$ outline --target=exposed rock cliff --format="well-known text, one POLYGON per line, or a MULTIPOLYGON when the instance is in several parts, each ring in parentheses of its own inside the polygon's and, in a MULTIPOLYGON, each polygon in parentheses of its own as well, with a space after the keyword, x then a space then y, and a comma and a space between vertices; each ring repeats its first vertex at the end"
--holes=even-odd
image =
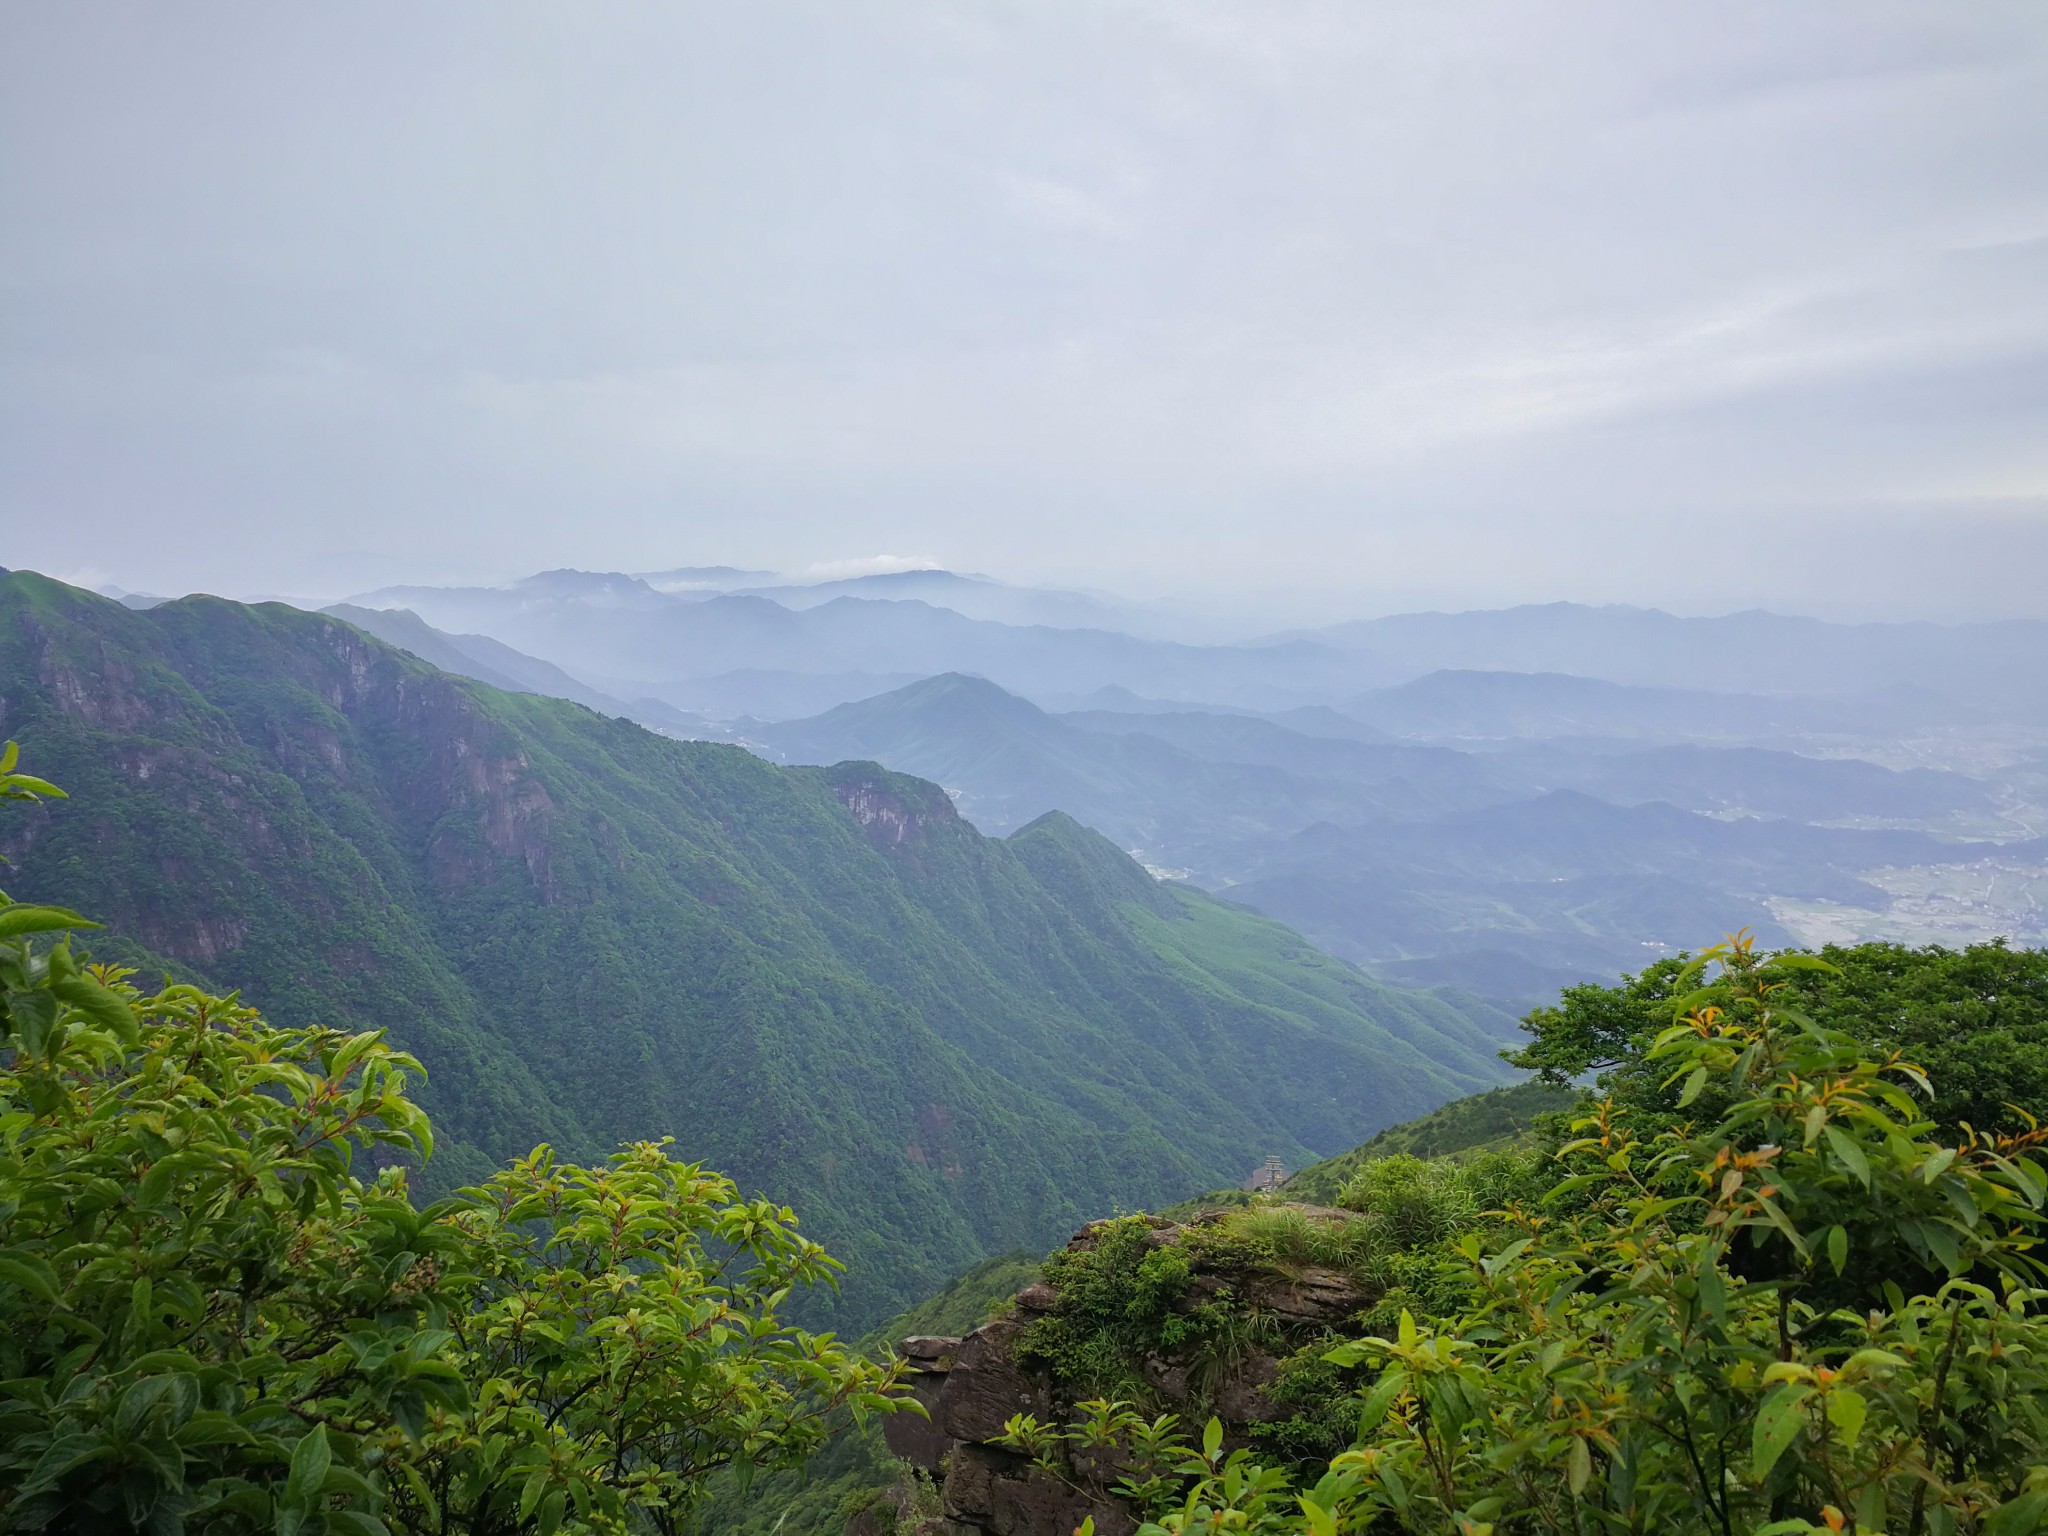
MULTIPOLYGON (((1142 1513, 1112 1488, 1132 1468, 1128 1457, 1068 1451, 1049 1468, 999 1442, 1008 1420, 1022 1414, 1047 1424, 1071 1419, 1077 1402, 1107 1394, 1132 1402, 1147 1416, 1172 1412, 1195 1437, 1211 1415, 1222 1421, 1226 1445, 1284 1446, 1301 1424, 1302 1405, 1283 1379, 1319 1357, 1328 1333, 1351 1322, 1376 1299, 1373 1288, 1343 1270, 1282 1254, 1269 1236, 1244 1229, 1245 1212, 1210 1211, 1183 1224, 1150 1215, 1098 1222, 1084 1229, 1046 1265, 1046 1279, 1023 1289, 1004 1313, 963 1337, 910 1337, 898 1345, 912 1369, 911 1386, 930 1418, 896 1415, 884 1427, 890 1451, 935 1480, 943 1513, 919 1514, 930 1493, 909 1483, 849 1523, 847 1536, 873 1536, 892 1527, 901 1536, 1065 1536, 1090 1517, 1098 1536, 1130 1536, 1142 1513)), ((1352 1217, 1323 1206, 1265 1208, 1256 1219, 1336 1232, 1352 1217)))

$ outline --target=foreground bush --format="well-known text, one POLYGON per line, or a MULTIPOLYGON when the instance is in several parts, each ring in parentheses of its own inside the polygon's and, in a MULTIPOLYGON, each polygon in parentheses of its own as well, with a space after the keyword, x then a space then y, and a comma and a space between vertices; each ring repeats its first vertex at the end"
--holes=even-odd
MULTIPOLYGON (((431 1152, 431 1128, 404 1088, 420 1065, 373 1034, 274 1028, 240 1002, 178 985, 144 996, 118 971, 85 964, 68 943, 82 916, 0 899, 0 1530, 278 1533, 674 1531, 715 1473, 796 1464, 821 1442, 836 1412, 896 1409, 893 1374, 781 1320, 791 1290, 830 1281, 838 1267, 782 1207, 741 1199, 730 1181, 642 1143, 597 1169, 562 1165, 543 1147, 482 1185, 421 1210, 408 1198, 404 1165, 431 1152)), ((0 763, 0 798, 24 799, 58 792, 15 772, 12 748, 0 763)))
POLYGON ((1638 1125, 1609 1101, 1560 1153, 1565 1175, 1533 1208, 1508 1207, 1490 1243, 1476 1230, 1456 1240, 1453 1285, 1464 1305, 1436 1327, 1402 1314, 1391 1333, 1337 1345, 1328 1360, 1359 1375, 1358 1439, 1310 1489, 1243 1452, 1225 1456, 1214 1422, 1198 1448, 1112 1402, 1065 1429, 1013 1419, 1009 1441, 1054 1467, 1057 1441, 1122 1450, 1149 1475, 1132 1489, 1160 1532, 1636 1533, 1761 1536, 1854 1530, 1908 1536, 2018 1536, 2048 1528, 2048 1315, 2044 1312, 2042 1135, 2019 1109, 2020 1132, 1940 1134, 1924 1111, 1935 1090, 1913 1063, 1817 1025, 1786 1004, 1790 978, 1821 962, 1797 955, 1765 961, 1740 940, 1703 956, 1669 988, 1675 1021, 1649 1047, 1678 1118, 1649 1106, 1638 1125), (1700 1124, 1681 1117, 1711 1103, 1700 1124))

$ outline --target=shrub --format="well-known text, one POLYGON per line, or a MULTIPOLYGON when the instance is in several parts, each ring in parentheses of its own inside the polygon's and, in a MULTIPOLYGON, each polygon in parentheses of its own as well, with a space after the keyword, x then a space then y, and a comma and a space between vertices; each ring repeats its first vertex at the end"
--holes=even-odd
MULTIPOLYGON (((421 1210, 409 1200, 403 1163, 431 1153, 431 1127, 405 1090, 420 1065, 376 1034, 273 1027, 242 1002, 175 985, 148 996, 70 947, 83 916, 0 899, 0 1526, 10 1530, 323 1533, 432 1532, 673 1531, 719 1468, 787 1466, 817 1445, 832 1414, 901 1407, 891 1372, 782 1322, 779 1309, 792 1289, 829 1282, 838 1267, 782 1207, 740 1199, 730 1181, 643 1143, 598 1169, 561 1166, 544 1146, 479 1187, 421 1210)), ((12 748, 0 762, 0 798, 57 793, 15 772, 12 748)))
MULTIPOLYGON (((1712 1105, 1699 1123, 1650 1107, 1639 1126, 1610 1101, 1581 1124, 1547 1200, 1494 1237, 1468 1230, 1455 1244, 1470 1302, 1435 1328, 1403 1312, 1388 1331, 1330 1349, 1333 1366, 1375 1369, 1360 1391, 1358 1439, 1307 1489, 1243 1451, 1225 1457, 1214 1421, 1200 1445, 1151 1446, 1174 1470, 1145 1491, 1156 1532, 1584 1533, 1593 1531, 1771 1536, 1818 1532, 2017 1536, 2048 1526, 2048 1319, 2040 1253, 2048 1188, 2041 1130, 1944 1133, 1922 1110, 1935 1088, 1910 1060, 1808 1020, 1788 1000, 1791 978, 1823 962, 1799 955, 1765 960, 1737 939, 1665 977, 1675 1020, 1648 1044, 1675 1113, 1712 1105)), ((1022 1419, 1011 1430, 1020 1447, 1044 1441, 1044 1428, 1022 1419)))

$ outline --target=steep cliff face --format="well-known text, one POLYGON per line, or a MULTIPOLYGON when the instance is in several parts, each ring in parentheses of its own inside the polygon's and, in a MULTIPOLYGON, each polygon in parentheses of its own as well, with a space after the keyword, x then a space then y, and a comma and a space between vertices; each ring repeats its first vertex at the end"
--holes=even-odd
POLYGON ((1181 1224, 1156 1216, 1091 1223, 996 1318, 963 1337, 908 1337, 899 1343, 915 1394, 930 1417, 894 1416, 883 1429, 891 1451, 917 1472, 847 1524, 848 1536, 875 1536, 889 1512, 899 1536, 1067 1536, 1090 1517, 1099 1536, 1130 1536, 1144 1513, 1116 1484, 1146 1471, 1128 1439, 1099 1449, 1068 1442, 1050 1457, 1028 1456, 1000 1441, 1014 1415, 1060 1425, 1079 1417, 1078 1403, 1105 1396, 1136 1404, 1147 1417, 1170 1412, 1196 1437, 1212 1415, 1223 1424, 1225 1451, 1248 1445, 1283 1457, 1331 1434, 1327 1410, 1349 1390, 1318 1357, 1330 1331, 1355 1321, 1377 1298, 1376 1289, 1354 1274, 1275 1245, 1273 1230, 1324 1231, 1320 1246, 1337 1250, 1349 1213, 1298 1204, 1246 1213, 1215 1210, 1181 1224), (919 1514, 927 1478, 937 1489, 940 1514, 919 1514))

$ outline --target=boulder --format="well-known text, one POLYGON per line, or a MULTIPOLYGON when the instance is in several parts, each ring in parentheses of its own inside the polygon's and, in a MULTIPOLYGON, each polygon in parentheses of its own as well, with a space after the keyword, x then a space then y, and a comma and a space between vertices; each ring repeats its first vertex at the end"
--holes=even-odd
POLYGON ((992 1500, 992 1485, 999 1465, 1013 1459, 1006 1454, 977 1446, 958 1446, 948 1463, 944 1486, 944 1510, 951 1519, 980 1522, 989 1516, 992 1500))
POLYGON ((1303 1327, 1333 1327, 1343 1323, 1370 1305, 1374 1297, 1361 1284, 1339 1271, 1310 1266, 1291 1274, 1269 1274, 1246 1278, 1241 1284, 1241 1295, 1273 1314, 1284 1324, 1303 1327))
POLYGON ((1137 1526, 1129 1512, 1119 1505, 1086 1494, 1029 1465, 1021 1475, 993 1479, 991 1487, 990 1509, 984 1528, 993 1536, 1070 1536, 1086 1519, 1093 1519, 1096 1536, 1133 1536, 1137 1526))
POLYGON ((954 1444, 938 1421, 942 1392, 912 1378, 913 1397, 926 1409, 925 1416, 903 1411, 884 1417, 882 1428, 884 1441, 890 1454, 919 1468, 935 1471, 944 1463, 954 1444))
POLYGON ((950 1465, 945 1486, 945 1512, 949 1519, 985 1536, 1069 1536, 1085 1519, 1094 1519, 1097 1536, 1132 1536, 1137 1524, 1129 1511, 1109 1499, 1093 1496, 1043 1471, 1023 1458, 981 1446, 961 1446, 950 1465))
POLYGON ((1287 1412, 1271 1401, 1263 1390, 1278 1378, 1278 1363, 1272 1356, 1259 1352, 1253 1352, 1224 1372, 1214 1391, 1212 1405, 1216 1416, 1231 1425, 1266 1422, 1287 1417, 1287 1412))
POLYGON ((1013 1319, 997 1319, 962 1340, 939 1397, 938 1423, 950 1438, 969 1443, 989 1441, 1001 1434, 1008 1418, 1029 1412, 1045 1420, 1053 1410, 1046 1384, 1026 1374, 1013 1358, 1012 1347, 1025 1326, 1013 1319))

